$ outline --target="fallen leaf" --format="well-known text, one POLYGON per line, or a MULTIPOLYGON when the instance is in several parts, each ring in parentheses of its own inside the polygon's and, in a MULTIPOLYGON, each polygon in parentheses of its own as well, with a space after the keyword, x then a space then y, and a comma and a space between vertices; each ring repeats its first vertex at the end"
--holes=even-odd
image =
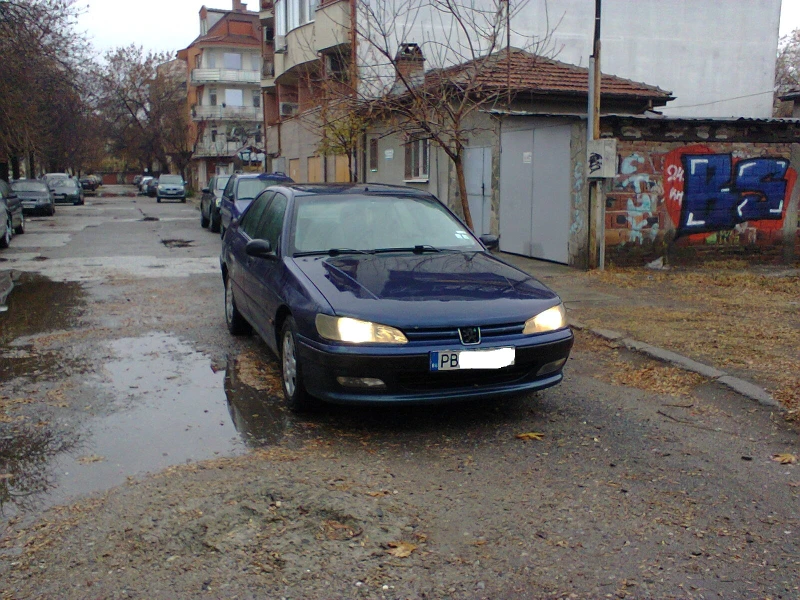
POLYGON ((8 479, 12 479, 14 476, 13 474, 9 473, 0 473, 0 480, 8 479))
POLYGON ((543 440, 544 434, 535 432, 530 432, 526 433, 515 434, 517 439, 526 440, 543 440))
POLYGON ((391 494, 392 493, 387 490, 381 490, 383 491, 373 492, 367 492, 367 496, 368 495, 372 497, 381 497, 386 496, 391 494))
POLYGON ((411 555, 411 554, 417 547, 416 545, 406 542, 389 542, 388 545, 391 549, 386 552, 398 558, 405 558, 411 555))
POLYGON ((772 460, 779 463, 784 465, 789 464, 794 464, 797 462, 797 458, 795 455, 788 453, 784 453, 780 454, 776 454, 772 456, 772 460))
POLYGON ((97 455, 89 455, 83 456, 78 458, 77 461, 82 464, 87 464, 91 463, 104 461, 105 457, 97 455))

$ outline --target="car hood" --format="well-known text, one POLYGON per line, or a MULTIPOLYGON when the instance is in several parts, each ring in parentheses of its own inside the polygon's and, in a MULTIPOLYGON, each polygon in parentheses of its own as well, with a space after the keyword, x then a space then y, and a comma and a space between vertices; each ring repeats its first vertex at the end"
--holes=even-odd
POLYGON ((495 324, 522 322, 559 302, 557 294, 536 279, 483 251, 463 253, 447 252, 417 255, 407 254, 350 255, 334 257, 299 257, 292 260, 322 293, 336 313, 389 324, 400 327, 422 327, 442 324, 455 325, 495 324))
POLYGON ((41 199, 45 199, 49 197, 49 193, 41 191, 17 191, 16 193, 19 198, 26 200, 41 199))

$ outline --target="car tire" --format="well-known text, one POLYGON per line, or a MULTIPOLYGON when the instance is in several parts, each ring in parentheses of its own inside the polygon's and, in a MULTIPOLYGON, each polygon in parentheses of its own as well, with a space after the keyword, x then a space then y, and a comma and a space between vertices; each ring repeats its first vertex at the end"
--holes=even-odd
POLYGON ((202 228, 207 228, 209 225, 209 219, 204 213, 201 206, 200 212, 201 212, 200 224, 202 228))
POLYGON ((11 238, 13 234, 13 230, 11 221, 10 217, 11 216, 7 217, 5 228, 0 237, 0 248, 8 248, 10 244, 11 238))
POLYGON ((225 298, 224 300, 225 304, 224 309, 227 328, 231 334, 236 336, 243 335, 250 333, 251 329, 250 325, 238 310, 234 297, 233 290, 228 277, 225 277, 224 282, 225 298))
POLYGON ((157 203, 161 203, 161 199, 160 197, 156 197, 157 203))
POLYGON ((220 238, 223 239, 225 234, 226 229, 225 228, 224 226, 220 225, 219 231, 220 233, 220 238))
POLYGON ((185 197, 183 198, 181 198, 181 203, 186 203, 186 201, 187 201, 185 197))
POLYGON ((220 229, 220 223, 218 218, 215 219, 212 211, 209 218, 209 230, 213 233, 219 233, 220 229))
POLYGON ((314 402, 303 384, 302 365, 297 353, 297 328, 294 319, 290 316, 285 320, 281 329, 279 350, 280 354, 281 379, 285 400, 289 409, 293 412, 304 412, 314 408, 314 402))
POLYGON ((25 222, 24 215, 22 215, 20 225, 14 229, 14 233, 19 234, 24 234, 25 232, 25 222))
POLYGON ((55 214, 55 207, 56 206, 52 205, 49 210, 48 215, 50 216, 54 216, 55 214))

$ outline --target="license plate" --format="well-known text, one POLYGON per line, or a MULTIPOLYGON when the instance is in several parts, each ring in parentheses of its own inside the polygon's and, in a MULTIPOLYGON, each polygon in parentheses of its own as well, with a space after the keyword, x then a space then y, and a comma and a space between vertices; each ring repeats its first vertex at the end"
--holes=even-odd
POLYGON ((497 369, 513 365, 515 360, 515 348, 496 348, 481 350, 454 350, 434 351, 430 352, 430 371, 441 371, 475 369, 497 369))

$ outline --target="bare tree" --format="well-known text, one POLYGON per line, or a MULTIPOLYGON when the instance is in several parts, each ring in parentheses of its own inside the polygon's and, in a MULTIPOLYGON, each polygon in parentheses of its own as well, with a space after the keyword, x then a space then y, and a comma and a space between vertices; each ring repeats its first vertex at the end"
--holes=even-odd
POLYGON ((800 90, 800 29, 795 29, 792 33, 781 38, 779 45, 776 65, 775 84, 775 106, 777 112, 780 108, 779 103, 779 97, 792 91, 796 91, 800 90))
MULTIPOLYGON (((356 35, 359 69, 357 83, 352 89, 351 100, 367 103, 374 118, 382 120, 395 132, 415 132, 443 150, 454 166, 458 198, 467 226, 473 227, 468 201, 464 171, 464 155, 469 139, 481 130, 479 113, 499 105, 508 106, 514 97, 514 74, 510 43, 512 36, 528 58, 544 53, 549 42, 549 33, 541 38, 521 35, 510 28, 515 16, 524 4, 510 0, 388 0, 381 2, 357 1, 356 35), (407 69, 408 54, 418 48, 427 65, 425 70, 407 69)), ((535 67, 528 59, 527 68, 535 67)))
POLYGON ((68 144, 59 143, 83 141, 83 136, 90 129, 78 126, 67 141, 64 135, 63 123, 76 124, 90 113, 86 99, 85 74, 91 70, 90 48, 88 42, 76 29, 77 19, 81 11, 74 0, 5 0, 0 3, 0 156, 13 156, 23 153, 47 154, 46 160, 58 162, 59 166, 71 165, 68 144))

